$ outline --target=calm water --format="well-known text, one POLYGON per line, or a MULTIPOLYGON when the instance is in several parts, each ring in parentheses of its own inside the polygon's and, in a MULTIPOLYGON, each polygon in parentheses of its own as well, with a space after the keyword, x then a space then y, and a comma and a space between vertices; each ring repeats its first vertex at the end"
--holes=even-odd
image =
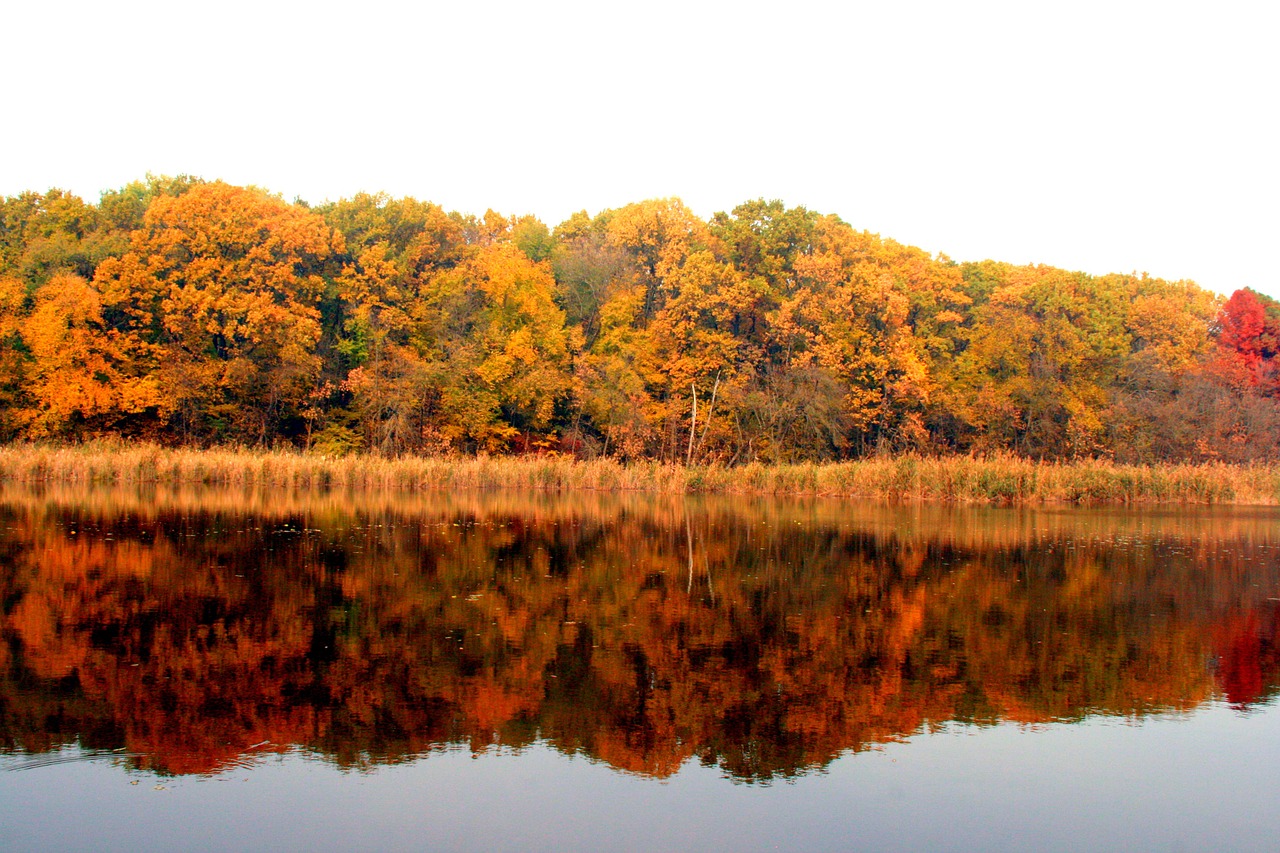
POLYGON ((1273 849, 1280 832, 1280 707, 1280 513, 1274 510, 1117 512, 874 507, 843 502, 669 501, 631 497, 486 494, 367 498, 202 491, 28 490, 0 488, 0 844, 4 849, 1273 849))

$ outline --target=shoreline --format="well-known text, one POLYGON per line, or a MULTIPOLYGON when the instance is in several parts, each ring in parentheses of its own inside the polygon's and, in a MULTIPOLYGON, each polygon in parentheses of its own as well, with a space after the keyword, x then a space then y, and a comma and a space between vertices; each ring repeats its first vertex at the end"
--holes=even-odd
POLYGON ((564 457, 384 457, 366 454, 335 457, 293 450, 162 448, 156 444, 101 443, 78 445, 13 444, 0 446, 0 479, 27 483, 112 484, 195 484, 282 489, 433 491, 467 489, 507 489, 851 498, 877 501, 1003 505, 1141 505, 1180 504, 1280 506, 1280 464, 1201 464, 1121 465, 1102 460, 1042 462, 1012 456, 876 457, 849 462, 688 466, 643 462, 624 464, 612 459, 580 460, 564 457))

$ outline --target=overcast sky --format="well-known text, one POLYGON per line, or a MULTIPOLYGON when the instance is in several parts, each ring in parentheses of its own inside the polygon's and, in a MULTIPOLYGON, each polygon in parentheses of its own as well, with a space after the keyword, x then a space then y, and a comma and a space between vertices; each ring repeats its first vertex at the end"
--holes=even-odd
POLYGON ((1246 285, 1280 298, 1274 244, 1280 231, 1277 120, 1280 54, 1274 43, 1280 16, 1275 3, 991 2, 668 2, 386 3, 100 3, 16 3, 6 10, 0 64, 7 85, 0 148, 0 194, 64 187, 88 199, 152 172, 217 178, 319 203, 365 190, 413 196, 466 212, 535 213, 553 226, 575 210, 597 211, 648 198, 677 195, 702 217, 760 196, 839 215, 853 225, 960 260, 1037 262, 1095 273, 1146 271, 1165 278, 1190 278, 1224 293, 1246 285))

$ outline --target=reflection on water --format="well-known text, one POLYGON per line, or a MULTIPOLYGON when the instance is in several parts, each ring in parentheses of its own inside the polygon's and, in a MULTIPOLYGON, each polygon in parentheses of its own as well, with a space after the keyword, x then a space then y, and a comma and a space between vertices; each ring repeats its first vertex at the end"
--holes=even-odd
POLYGON ((956 721, 967 723, 1074 721, 1093 715, 1145 715, 1187 711, 1218 697, 1243 710, 1269 699, 1280 685, 1280 526, 1274 510, 1142 513, 869 507, 840 502, 672 501, 631 496, 478 494, 382 497, 251 494, 225 491, 23 490, 5 485, 0 499, 0 750, 57 762, 74 743, 81 755, 171 774, 210 773, 300 748, 344 768, 390 764, 459 745, 478 751, 540 743, 638 775, 667 778, 692 758, 743 782, 784 778, 826 767, 835 757, 956 721))

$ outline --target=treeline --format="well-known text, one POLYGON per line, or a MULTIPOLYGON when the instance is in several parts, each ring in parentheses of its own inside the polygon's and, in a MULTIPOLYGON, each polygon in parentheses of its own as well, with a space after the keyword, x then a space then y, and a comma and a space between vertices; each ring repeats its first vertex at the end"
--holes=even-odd
POLYGON ((96 206, 59 190, 0 199, 0 439, 140 438, 170 444, 294 445, 334 454, 363 449, 389 454, 559 451, 580 456, 726 463, 844 459, 884 451, 933 453, 1006 451, 1037 458, 1110 457, 1122 462, 1256 460, 1280 455, 1280 303, 1245 288, 1225 300, 1189 282, 1130 275, 1094 276, 1042 266, 955 262, 851 227, 838 218, 761 199, 701 221, 676 199, 646 201, 591 216, 583 211, 552 229, 535 218, 451 213, 432 203, 367 194, 311 208, 258 190, 191 178, 151 178, 104 194, 96 206))

